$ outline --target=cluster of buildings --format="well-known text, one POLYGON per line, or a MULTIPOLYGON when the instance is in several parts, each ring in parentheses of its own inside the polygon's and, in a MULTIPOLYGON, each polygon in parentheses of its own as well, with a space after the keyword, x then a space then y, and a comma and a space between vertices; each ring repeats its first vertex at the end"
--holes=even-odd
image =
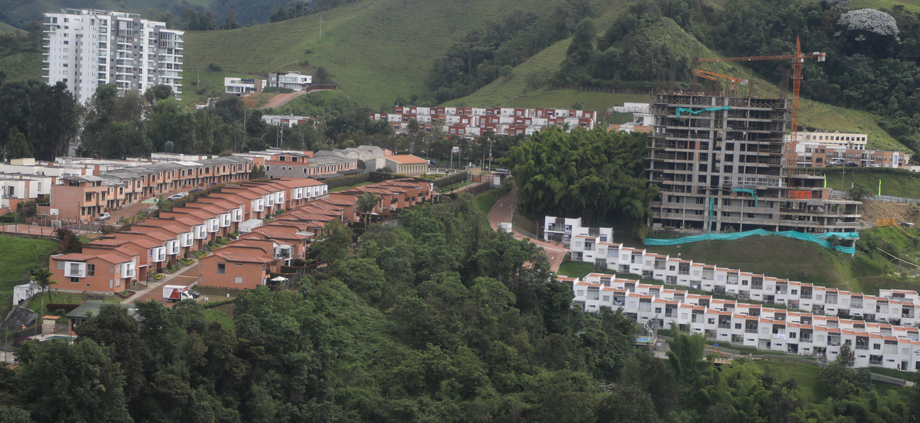
MULTIPOLYGON (((818 168, 832 166, 847 166, 893 168, 906 168, 912 155, 903 152, 883 150, 866 150, 867 134, 830 132, 799 132, 794 146, 796 160, 795 167, 818 168)), ((785 141, 790 142, 788 135, 785 141)))
POLYGON ((479 137, 490 131, 498 135, 529 135, 549 126, 575 128, 594 129, 596 121, 596 111, 543 108, 530 109, 520 108, 481 108, 396 106, 392 114, 371 114, 370 117, 375 120, 385 120, 398 133, 406 133, 411 120, 418 121, 421 132, 430 132, 434 124, 440 121, 443 125, 443 129, 448 136, 454 135, 467 138, 479 137))
POLYGON ((430 183, 406 179, 392 180, 329 194, 327 185, 310 178, 281 178, 266 182, 248 182, 224 186, 218 191, 167 211, 160 211, 158 216, 133 225, 127 231, 117 232, 85 245, 82 252, 50 256, 49 265, 60 290, 111 293, 124 291, 137 281, 143 281, 163 271, 164 266, 179 264, 179 258, 189 258, 193 251, 208 253, 197 263, 198 285, 234 289, 252 289, 280 276, 288 281, 307 265, 303 261, 311 244, 329 221, 354 222, 359 218, 355 207, 358 195, 369 191, 382 198, 372 213, 381 216, 393 215, 405 208, 431 201, 432 189, 430 183))
POLYGON ((270 74, 268 81, 264 80, 251 78, 229 77, 224 77, 225 93, 239 95, 262 93, 263 89, 267 87, 273 87, 293 90, 298 91, 308 90, 312 83, 312 75, 303 75, 299 72, 277 72, 270 74))
POLYGON ((313 152, 309 151, 277 149, 239 153, 235 155, 252 159, 255 165, 263 166, 267 177, 308 177, 322 180, 337 177, 352 175, 387 168, 393 173, 410 176, 417 176, 427 174, 429 161, 412 155, 394 155, 391 150, 369 145, 363 145, 357 147, 313 152))
MULTIPOLYGON (((640 260, 656 262, 661 269, 650 266, 651 271, 673 284, 726 292, 741 287, 773 298, 773 303, 787 305, 786 309, 719 299, 665 286, 646 284, 608 274, 591 273, 582 280, 575 278, 559 278, 573 286, 575 305, 587 311, 598 311, 603 308, 622 311, 642 324, 655 328, 677 329, 686 333, 699 334, 722 345, 742 345, 759 349, 822 358, 832 361, 838 356, 843 345, 847 344, 855 359, 854 367, 880 367, 909 371, 920 370, 920 333, 917 310, 920 305, 920 296, 914 291, 881 289, 877 297, 726 269, 643 253, 640 260)), ((634 252, 624 249, 621 253, 631 257, 634 252)))
POLYGON ((19 202, 35 200, 44 195, 50 195, 50 202, 38 204, 37 212, 40 216, 66 224, 91 221, 101 213, 120 209, 126 206, 178 192, 186 192, 219 184, 236 183, 250 180, 254 167, 261 167, 267 176, 273 178, 308 178, 321 180, 389 168, 392 173, 413 176, 427 174, 428 162, 424 159, 410 155, 396 155, 380 147, 364 145, 352 148, 317 152, 275 149, 236 154, 223 157, 161 153, 153 153, 149 159, 131 159, 118 160, 66 157, 57 158, 55 162, 42 162, 31 159, 16 159, 8 163, 0 163, 0 215, 16 209, 19 202))
POLYGON ((614 243, 612 228, 582 228, 581 220, 547 216, 544 225, 545 240, 563 243, 571 250, 571 260, 592 263, 595 267, 662 282, 663 286, 618 277, 608 273, 591 273, 583 279, 563 277, 557 278, 572 285, 575 307, 592 313, 603 309, 620 310, 644 327, 651 329, 673 329, 705 336, 710 341, 792 354, 835 359, 842 345, 848 344, 855 357, 857 367, 875 366, 904 370, 920 370, 920 296, 914 291, 881 289, 878 296, 857 293, 706 264, 614 243), (690 293, 689 289, 705 291, 715 295, 759 302, 749 303, 690 293))
POLYGON ((98 86, 114 83, 120 94, 130 91, 142 92, 157 85, 166 85, 171 87, 177 98, 181 98, 181 86, 183 63, 183 31, 166 29, 166 23, 142 19, 139 14, 86 9, 64 9, 57 13, 45 13, 42 24, 43 36, 42 76, 49 85, 64 81, 79 103, 85 104, 94 94, 98 86))

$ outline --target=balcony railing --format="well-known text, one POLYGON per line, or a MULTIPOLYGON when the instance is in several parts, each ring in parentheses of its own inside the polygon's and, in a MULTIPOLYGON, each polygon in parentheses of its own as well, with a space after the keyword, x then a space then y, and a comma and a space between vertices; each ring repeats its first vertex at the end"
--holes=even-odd
POLYGON ((868 350, 868 345, 862 345, 856 344, 854 348, 856 350, 868 350))
POLYGON ((720 323, 719 325, 718 323, 718 328, 723 329, 731 329, 731 324, 724 324, 720 323))

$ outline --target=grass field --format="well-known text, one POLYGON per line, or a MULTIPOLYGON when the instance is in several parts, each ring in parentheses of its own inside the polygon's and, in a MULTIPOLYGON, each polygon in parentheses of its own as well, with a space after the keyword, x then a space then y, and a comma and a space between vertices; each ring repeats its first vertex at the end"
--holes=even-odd
POLYGON ((498 200, 503 193, 497 189, 493 189, 474 197, 473 204, 474 208, 484 214, 487 214, 498 200))
MULTIPOLYGON (((11 308, 13 287, 18 284, 24 283, 29 279, 28 270, 38 267, 47 267, 50 254, 59 244, 58 242, 44 239, 35 239, 6 236, 0 236, 0 286, 0 312, 4 315, 11 308)), ((61 279, 61 275, 55 275, 51 278, 57 280, 61 279)))
POLYGON ((780 380, 795 379, 798 384, 799 395, 798 399, 808 402, 818 402, 822 401, 828 397, 828 391, 821 381, 820 376, 820 369, 815 366, 805 364, 781 362, 765 360, 759 360, 755 361, 747 361, 742 365, 748 367, 753 367, 756 374, 764 374, 768 369, 772 373, 780 380))
MULTIPOLYGON (((738 240, 726 241, 708 241, 684 244, 680 246, 653 246, 645 247, 650 252, 688 259, 699 262, 782 278, 877 295, 879 288, 920 290, 920 281, 895 274, 898 270, 882 253, 867 254, 860 252, 851 256, 824 248, 812 243, 775 236, 754 236, 738 240)), ((909 258, 919 254, 913 239, 896 227, 867 229, 859 231, 864 238, 874 237, 889 244, 879 244, 909 258)), ((635 240, 622 241, 628 245, 639 245, 635 240)), ((912 236, 920 236, 920 231, 915 229, 912 236)))
POLYGON ((227 304, 216 307, 202 310, 202 313, 209 322, 218 322, 225 328, 231 330, 235 329, 235 322, 232 317, 235 306, 234 304, 227 304))
POLYGON ((911 198, 920 198, 920 174, 910 173, 896 173, 898 174, 867 171, 869 169, 860 169, 860 173, 854 173, 847 170, 843 171, 837 170, 825 173, 827 177, 827 186, 839 190, 849 191, 853 182, 863 185, 868 188, 872 194, 878 193, 879 181, 881 181, 881 191, 883 195, 887 195, 911 198))

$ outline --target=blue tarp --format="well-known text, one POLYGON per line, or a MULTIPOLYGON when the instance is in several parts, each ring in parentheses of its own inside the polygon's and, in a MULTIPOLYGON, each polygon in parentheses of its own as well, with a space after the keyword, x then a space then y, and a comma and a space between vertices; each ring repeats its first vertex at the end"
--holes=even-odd
POLYGON ((695 242, 714 240, 733 240, 755 235, 767 236, 774 235, 787 237, 816 243, 826 248, 835 248, 839 251, 852 255, 855 254, 855 247, 832 246, 830 242, 825 239, 834 236, 846 239, 859 239, 858 232, 844 232, 846 233, 835 232, 820 234, 810 234, 794 231, 781 231, 775 232, 758 229, 749 231, 732 233, 705 234, 672 239, 654 239, 646 238, 643 244, 653 246, 669 246, 695 242))
POLYGON ((698 110, 694 110, 690 108, 676 108, 676 117, 679 118, 682 112, 684 113, 697 114, 701 113, 705 111, 714 111, 727 110, 731 109, 727 106, 721 106, 723 107, 706 108, 698 110))

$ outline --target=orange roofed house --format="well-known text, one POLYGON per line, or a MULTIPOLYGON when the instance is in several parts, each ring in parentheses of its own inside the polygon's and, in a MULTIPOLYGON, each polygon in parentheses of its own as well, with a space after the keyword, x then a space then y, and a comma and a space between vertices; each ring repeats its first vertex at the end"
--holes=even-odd
POLYGON ((409 176, 414 176, 423 175, 427 173, 429 161, 413 155, 392 155, 385 157, 386 163, 386 167, 390 169, 394 174, 401 174, 409 176))

